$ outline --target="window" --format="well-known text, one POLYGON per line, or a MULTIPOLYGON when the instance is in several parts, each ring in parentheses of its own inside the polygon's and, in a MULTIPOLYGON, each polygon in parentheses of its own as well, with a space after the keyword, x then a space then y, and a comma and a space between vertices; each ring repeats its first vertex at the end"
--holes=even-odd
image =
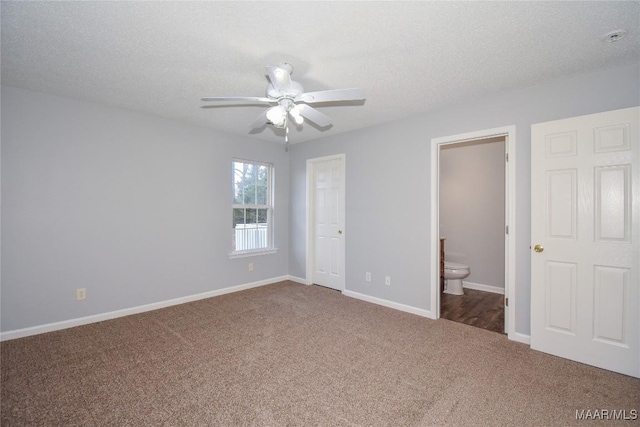
POLYGON ((231 256, 241 256, 268 253, 272 253, 276 250, 273 246, 273 222, 272 218, 273 212, 272 200, 273 176, 273 166, 269 164, 239 160, 233 160, 232 167, 233 202, 232 208, 233 218, 232 243, 232 251, 231 256))

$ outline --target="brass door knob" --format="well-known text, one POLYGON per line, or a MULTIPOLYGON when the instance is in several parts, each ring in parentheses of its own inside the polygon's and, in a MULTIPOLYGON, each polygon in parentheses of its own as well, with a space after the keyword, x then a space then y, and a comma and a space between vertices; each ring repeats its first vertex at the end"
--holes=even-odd
POLYGON ((343 234, 343 231, 342 230, 338 230, 338 234, 343 234))
POLYGON ((534 246, 534 251, 539 253, 544 251, 544 247, 542 245, 538 244, 534 246))

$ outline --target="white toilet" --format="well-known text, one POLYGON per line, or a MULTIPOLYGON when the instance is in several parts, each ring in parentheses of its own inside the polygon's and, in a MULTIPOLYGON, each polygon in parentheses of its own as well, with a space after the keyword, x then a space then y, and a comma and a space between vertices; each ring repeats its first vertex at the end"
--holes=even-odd
POLYGON ((470 269, 468 265, 445 261, 444 275, 445 281, 445 286, 444 293, 455 295, 464 295, 463 288, 462 279, 470 275, 470 269))

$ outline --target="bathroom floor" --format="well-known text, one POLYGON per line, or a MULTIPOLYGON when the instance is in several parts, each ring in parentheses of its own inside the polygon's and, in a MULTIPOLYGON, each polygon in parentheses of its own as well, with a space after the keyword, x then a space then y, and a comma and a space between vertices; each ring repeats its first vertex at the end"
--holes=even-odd
POLYGON ((447 319, 474 326, 496 332, 504 333, 504 295, 470 289, 464 289, 464 295, 452 295, 441 292, 441 309, 440 316, 447 319))

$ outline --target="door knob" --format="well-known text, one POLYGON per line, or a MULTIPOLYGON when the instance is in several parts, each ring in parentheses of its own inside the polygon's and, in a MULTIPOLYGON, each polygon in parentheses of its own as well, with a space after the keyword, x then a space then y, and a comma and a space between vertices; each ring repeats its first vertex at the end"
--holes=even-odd
POLYGON ((542 252, 543 252, 544 248, 542 245, 538 244, 534 246, 534 251, 539 253, 542 252))
POLYGON ((343 234, 343 231, 342 230, 338 230, 338 234, 343 234))

